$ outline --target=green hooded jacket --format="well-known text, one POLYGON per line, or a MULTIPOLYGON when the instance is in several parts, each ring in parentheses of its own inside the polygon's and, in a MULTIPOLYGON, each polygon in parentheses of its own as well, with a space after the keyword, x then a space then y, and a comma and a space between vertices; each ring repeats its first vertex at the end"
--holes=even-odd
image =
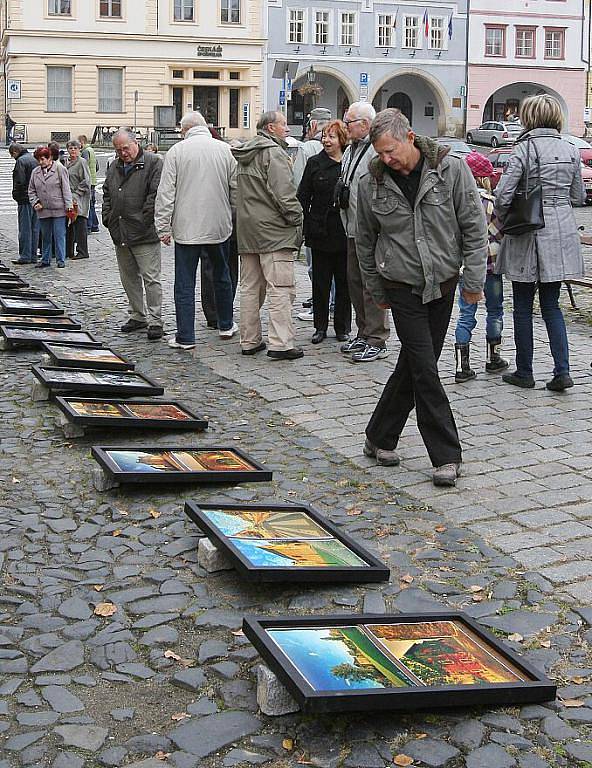
POLYGON ((286 143, 261 130, 255 137, 240 148, 233 149, 233 154, 238 163, 237 188, 237 236, 239 253, 268 253, 283 249, 299 250, 302 240, 303 211, 297 198, 290 159, 286 151, 286 143))

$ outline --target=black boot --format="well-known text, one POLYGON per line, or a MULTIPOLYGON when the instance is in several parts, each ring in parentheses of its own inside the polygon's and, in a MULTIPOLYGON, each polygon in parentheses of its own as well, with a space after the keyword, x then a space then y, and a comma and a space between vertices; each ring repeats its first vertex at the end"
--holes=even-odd
POLYGON ((470 343, 462 344, 455 343, 456 368, 455 379, 456 383, 462 383, 467 381, 476 377, 476 372, 470 368, 470 343))
POLYGON ((509 366, 509 361, 501 357, 499 353, 501 342, 501 338, 487 341, 487 349, 486 372, 496 372, 507 369, 509 366))

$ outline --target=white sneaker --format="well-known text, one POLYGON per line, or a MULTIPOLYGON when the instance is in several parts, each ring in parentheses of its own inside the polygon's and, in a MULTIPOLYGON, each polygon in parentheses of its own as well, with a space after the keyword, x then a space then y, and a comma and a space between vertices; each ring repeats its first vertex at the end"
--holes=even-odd
POLYGON ((312 322, 313 320, 313 312, 312 307, 311 309, 297 314, 297 318, 302 321, 308 321, 312 322))
POLYGON ((169 347, 173 348, 186 350, 190 350, 195 348, 195 343, 187 344, 178 343, 174 336, 166 340, 169 347))
POLYGON ((219 330, 219 337, 224 338, 231 338, 238 332, 239 328, 237 324, 233 323, 232 327, 227 330, 219 330))

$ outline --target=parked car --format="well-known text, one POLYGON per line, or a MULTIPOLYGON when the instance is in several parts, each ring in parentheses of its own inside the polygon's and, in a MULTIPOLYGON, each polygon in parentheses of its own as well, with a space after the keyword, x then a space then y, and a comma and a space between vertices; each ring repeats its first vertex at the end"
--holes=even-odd
POLYGON ((495 149, 489 153, 488 157, 494 168, 494 172, 491 178, 491 184, 493 190, 496 187, 502 174, 505 172, 507 164, 513 150, 509 148, 502 148, 500 149, 495 149))
POLYGON ((581 158, 586 166, 592 167, 592 145, 584 139, 568 134, 561 134, 561 138, 579 149, 581 158))
POLYGON ((437 143, 444 146, 449 146, 452 154, 465 156, 471 153, 471 148, 463 141, 454 137, 449 137, 444 136, 436 138, 437 143))
POLYGON ((582 161, 581 169, 582 177, 586 191, 586 205, 592 204, 592 168, 586 165, 582 161))
POLYGON ((513 144, 524 128, 518 121, 510 121, 506 122, 496 121, 489 121, 484 123, 478 128, 467 133, 466 139, 469 144, 487 144, 495 148, 502 145, 513 144))

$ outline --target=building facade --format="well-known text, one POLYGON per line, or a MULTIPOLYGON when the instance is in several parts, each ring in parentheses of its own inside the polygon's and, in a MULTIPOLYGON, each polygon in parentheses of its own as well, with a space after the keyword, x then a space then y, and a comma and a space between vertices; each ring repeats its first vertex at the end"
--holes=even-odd
POLYGON ((523 97, 539 93, 550 93, 559 99, 565 115, 564 131, 580 136, 584 135, 584 109, 586 105, 586 86, 589 55, 589 28, 588 13, 582 0, 509 0, 502 5, 496 0, 471 0, 470 26, 467 129, 475 128, 485 121, 508 118, 517 113, 523 97))
POLYGON ((350 102, 368 99, 378 110, 388 107, 398 107, 408 116, 416 132, 430 136, 463 134, 466 85, 466 0, 455 2, 432 0, 424 4, 407 0, 268 0, 267 26, 268 34, 266 73, 266 109, 283 109, 296 136, 312 106, 328 107, 334 117, 341 117, 350 102), (282 76, 286 71, 294 75, 284 89, 282 76))
POLYGON ((24 126, 27 141, 35 143, 49 140, 53 134, 62 139, 82 133, 92 136, 96 126, 154 126, 154 106, 174 106, 177 122, 185 111, 199 107, 210 124, 224 128, 227 137, 253 136, 256 116, 262 109, 263 43, 263 0, 35 0, 0 0, 0 27, 2 32, 3 88, 4 107, 19 126, 24 126))

